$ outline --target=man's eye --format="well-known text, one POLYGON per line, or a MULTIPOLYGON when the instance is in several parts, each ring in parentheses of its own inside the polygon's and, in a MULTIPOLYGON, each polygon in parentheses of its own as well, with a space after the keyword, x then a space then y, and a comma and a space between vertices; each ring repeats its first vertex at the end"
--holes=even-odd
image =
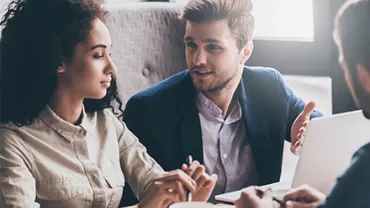
POLYGON ((196 49, 197 47, 198 46, 194 43, 192 42, 188 42, 187 41, 186 46, 191 49, 196 49))
POLYGON ((207 47, 208 50, 211 51, 219 50, 222 48, 220 46, 213 44, 209 44, 207 47))

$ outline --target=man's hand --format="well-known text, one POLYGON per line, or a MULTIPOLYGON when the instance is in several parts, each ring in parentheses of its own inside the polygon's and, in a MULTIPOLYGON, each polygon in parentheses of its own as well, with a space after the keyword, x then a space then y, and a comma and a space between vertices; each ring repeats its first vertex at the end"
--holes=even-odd
POLYGON ((181 170, 183 171, 191 177, 196 183, 197 188, 195 192, 192 193, 192 200, 195 201, 207 201, 209 198, 215 186, 217 179, 217 175, 213 174, 210 177, 205 171, 205 167, 202 165, 197 161, 193 161, 189 168, 186 164, 182 164, 181 170))
POLYGON ((173 170, 175 171, 168 172, 152 181, 144 197, 141 201, 138 206, 140 208, 160 208, 167 207, 172 204, 177 202, 186 201, 186 193, 184 187, 192 192, 196 192, 196 182, 189 176, 180 170, 173 170))
POLYGON ((286 201, 286 208, 314 208, 321 204, 325 202, 326 196, 322 193, 314 189, 307 185, 303 185, 289 192, 285 195, 283 200, 286 201))
POLYGON ((303 112, 298 115, 293 124, 291 130, 291 144, 290 148, 292 153, 296 155, 298 155, 300 150, 303 143, 303 139, 305 135, 306 131, 306 127, 308 126, 309 122, 310 116, 314 109, 316 104, 314 102, 310 101, 311 102, 308 102, 304 108, 303 112))
POLYGON ((240 198, 236 201, 235 200, 235 204, 236 208, 272 208, 274 207, 272 195, 272 190, 270 189, 266 190, 263 194, 262 196, 258 196, 257 192, 255 188, 256 187, 248 187, 242 191, 240 198))

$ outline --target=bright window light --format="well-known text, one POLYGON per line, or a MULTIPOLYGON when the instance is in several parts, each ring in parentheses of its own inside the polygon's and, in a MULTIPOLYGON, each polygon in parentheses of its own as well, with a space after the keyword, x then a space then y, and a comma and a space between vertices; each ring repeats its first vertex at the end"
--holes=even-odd
MULTIPOLYGON (((255 17, 255 39, 270 40, 304 41, 314 41, 313 10, 313 0, 252 0, 253 4, 253 13, 255 17)), ((185 3, 189 0, 169 0, 170 2, 179 3, 185 3)), ((120 1, 125 1, 129 2, 136 1, 145 1, 143 0, 119 0, 120 1)), ((113 2, 117 0, 106 0, 107 3, 113 2)))
POLYGON ((314 37, 313 16, 313 0, 252 0, 254 5, 253 9, 253 13, 255 17, 255 39, 289 40, 296 41, 313 41, 314 37))

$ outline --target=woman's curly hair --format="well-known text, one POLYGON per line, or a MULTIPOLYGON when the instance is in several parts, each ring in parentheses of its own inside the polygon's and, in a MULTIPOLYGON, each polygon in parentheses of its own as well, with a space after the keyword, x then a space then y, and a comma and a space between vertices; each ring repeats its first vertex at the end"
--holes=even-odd
MULTIPOLYGON (((0 123, 13 122, 19 126, 31 124, 50 100, 58 85, 56 69, 59 67, 63 60, 70 60, 74 55, 75 46, 80 42, 86 39, 91 28, 93 19, 98 18, 103 21, 107 15, 106 11, 92 1, 84 0, 14 0, 10 2, 0 23, 2 30, 0 44, 0 123)), ((121 99, 119 99, 117 87, 116 79, 113 75, 111 85, 108 89, 105 97, 101 99, 85 99, 84 102, 86 112, 92 112, 110 108, 114 110, 114 106, 118 106, 120 113, 119 118, 123 115, 121 99)))

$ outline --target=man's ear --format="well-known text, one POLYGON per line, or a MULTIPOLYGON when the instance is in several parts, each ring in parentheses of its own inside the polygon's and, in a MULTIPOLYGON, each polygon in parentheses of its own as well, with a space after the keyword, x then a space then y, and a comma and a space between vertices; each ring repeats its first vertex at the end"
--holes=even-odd
POLYGON ((357 78, 359 82, 359 83, 366 92, 370 94, 370 69, 369 69, 362 64, 358 64, 356 65, 357 69, 357 78))
POLYGON ((241 56, 242 56, 239 64, 243 64, 244 66, 244 64, 250 57, 252 53, 254 46, 253 42, 252 41, 248 41, 246 45, 242 48, 241 52, 241 56))

